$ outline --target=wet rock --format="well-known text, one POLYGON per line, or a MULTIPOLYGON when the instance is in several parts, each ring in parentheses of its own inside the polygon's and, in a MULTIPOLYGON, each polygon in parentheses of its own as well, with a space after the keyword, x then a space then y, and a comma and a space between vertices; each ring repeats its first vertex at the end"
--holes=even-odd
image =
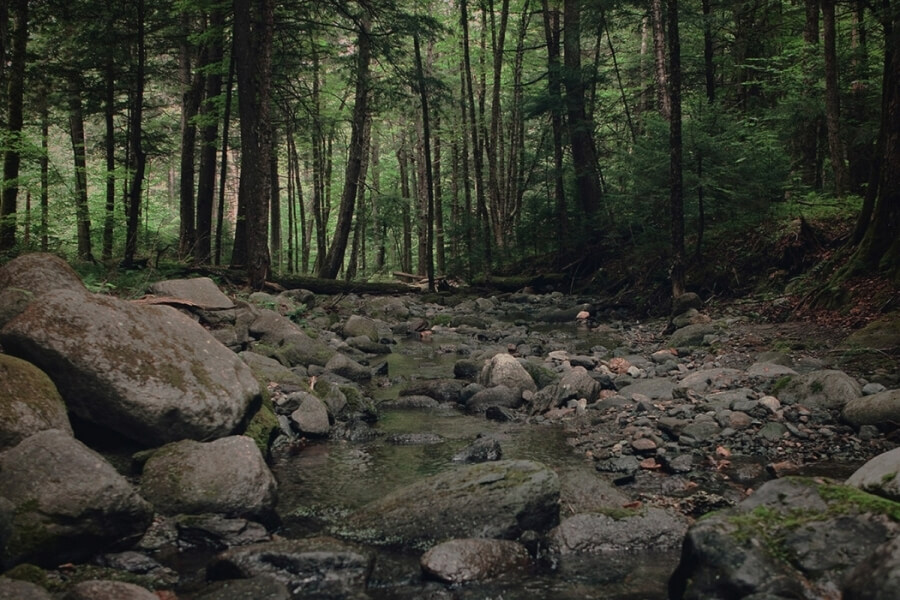
POLYGON ((441 543, 431 548, 421 557, 420 562, 423 571, 429 575, 447 583, 459 584, 472 581, 482 581, 513 572, 527 569, 532 564, 527 549, 520 543, 508 540, 486 539, 456 539, 441 543))
POLYGON ((890 451, 881 454, 871 459, 853 473, 846 483, 851 486, 856 487, 870 493, 900 502, 900 448, 896 448, 890 451))
POLYGON ((688 519, 673 511, 650 507, 636 514, 630 514, 626 511, 619 515, 593 513, 577 514, 566 519, 548 535, 549 544, 552 551, 563 555, 575 553, 632 552, 672 549, 680 547, 688 526, 688 519))
POLYGON ((345 338, 350 338, 359 336, 363 336, 374 342, 378 342, 380 338, 378 327, 375 321, 366 317, 358 315, 351 315, 344 324, 342 329, 342 333, 345 338))
POLYGON ((834 370, 818 370, 795 377, 779 392, 779 399, 786 404, 801 404, 809 409, 842 410, 850 401, 860 397, 862 393, 859 383, 842 371, 834 370))
POLYGON ((381 402, 380 406, 384 408, 401 409, 433 409, 439 407, 440 403, 430 396, 418 395, 411 395, 407 396, 401 396, 394 400, 381 402))
POLYGON ((505 385, 501 384, 493 387, 483 389, 474 394, 466 403, 467 410, 471 413, 481 413, 486 411, 490 407, 516 408, 522 405, 522 397, 521 392, 511 389, 505 385))
POLYGON ((488 387, 503 385, 519 392, 527 390, 534 392, 537 388, 531 376, 514 356, 504 353, 500 353, 495 355, 482 370, 479 377, 479 383, 488 387))
POLYGON ((454 377, 460 379, 471 380, 476 378, 480 372, 481 368, 477 362, 469 359, 461 359, 454 364, 454 377))
POLYGON ((117 581, 97 580, 90 580, 77 583, 63 596, 63 600, 159 600, 158 596, 145 588, 131 583, 117 581))
POLYGON ((296 409, 291 413, 290 418, 293 425, 300 433, 316 436, 323 436, 328 434, 331 426, 329 419, 328 410, 324 402, 311 394, 304 393, 300 392, 302 395, 296 409))
POLYGON ((163 514, 191 514, 218 513, 230 516, 242 516, 271 520, 277 497, 277 485, 259 449, 251 439, 245 436, 233 436, 206 443, 187 440, 167 445, 154 452, 144 467, 141 480, 141 493, 163 514))
POLYGON ((195 596, 195 600, 291 600, 290 590, 285 584, 271 576, 257 576, 252 578, 230 580, 215 582, 203 590, 199 595, 195 596))
POLYGON ((229 549, 216 556, 207 568, 207 577, 213 580, 223 580, 267 576, 275 579, 285 585, 294 596, 334 599, 348 598, 364 592, 374 559, 371 554, 350 544, 326 537, 284 540, 229 549))
POLYGON ((398 433, 390 435, 386 438, 389 443, 396 445, 433 445, 442 443, 446 440, 436 433, 422 432, 417 433, 398 433))
POLYGON ((238 426, 251 403, 260 393, 260 386, 245 363, 218 342, 200 325, 171 307, 139 305, 112 297, 76 291, 58 289, 45 294, 0 331, 0 342, 8 353, 19 356, 38 366, 51 377, 65 400, 69 409, 83 419, 110 429, 147 446, 185 438, 206 439, 228 435, 238 426))
POLYGON ((874 425, 885 431, 891 431, 900 426, 900 389, 884 391, 873 395, 862 396, 849 400, 842 410, 842 419, 857 429, 865 425, 874 425))
POLYGON ((53 600, 51 594, 42 587, 30 582, 17 580, 5 577, 0 577, 0 600, 53 600))
POLYGON ((397 490, 351 514, 340 526, 341 535, 369 543, 423 549, 445 540, 477 536, 507 539, 515 538, 526 530, 545 531, 559 522, 559 479, 554 471, 538 463, 520 460, 502 460, 457 468, 422 480, 397 490))
POLYGON ((230 518, 220 514, 200 514, 198 515, 178 515, 174 520, 178 535, 179 543, 194 547, 206 548, 216 550, 223 550, 227 548, 269 541, 271 537, 263 524, 240 518, 230 518))
POLYGON ((152 508, 120 474, 104 459, 68 434, 58 430, 46 430, 30 436, 13 448, 0 454, 0 489, 12 508, 9 536, 0 550, 0 567, 5 568, 23 562, 54 566, 67 561, 84 560, 101 549, 106 550, 135 542, 149 526, 152 516, 152 508))
POLYGON ((4 354, 0 354, 0 451, 13 447, 32 434, 48 429, 58 429, 72 435, 72 430, 64 404, 55 386, 48 376, 39 369, 26 361, 4 354))
POLYGON ((488 406, 485 412, 485 417, 489 420, 499 422, 511 422, 516 421, 516 415, 514 411, 508 408, 497 406, 488 406))
POLYGON ((325 370, 336 374, 355 382, 362 382, 369 381, 372 377, 372 373, 371 369, 362 365, 341 353, 337 353, 325 364, 325 370))
POLYGON ((382 355, 390 354, 392 351, 390 347, 386 344, 371 340, 365 336, 357 336, 348 338, 345 340, 348 346, 367 354, 382 355))
POLYGON ((259 341, 253 348, 255 352, 274 358, 287 367, 315 365, 324 366, 336 352, 320 341, 312 338, 287 318, 271 310, 259 310, 256 318, 249 327, 249 332, 259 341))
POLYGON ((481 435, 470 444, 465 447, 454 455, 451 460, 454 462, 469 463, 477 463, 500 460, 502 457, 502 449, 498 439, 491 437, 481 435))
POLYGON ((413 382, 400 391, 400 396, 419 395, 429 396, 440 402, 444 402, 459 403, 461 392, 466 385, 463 381, 452 379, 438 379, 436 380, 426 380, 413 382))

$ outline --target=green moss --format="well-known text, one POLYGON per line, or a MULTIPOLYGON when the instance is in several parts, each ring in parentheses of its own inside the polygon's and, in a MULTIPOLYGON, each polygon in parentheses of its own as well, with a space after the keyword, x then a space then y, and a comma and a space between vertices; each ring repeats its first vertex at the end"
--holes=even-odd
POLYGON ((813 381, 810 385, 810 391, 814 394, 818 394, 820 393, 825 389, 822 383, 818 381, 813 381))
POLYGON ((772 394, 776 394, 782 391, 789 385, 792 380, 792 376, 783 376, 774 383, 772 387, 772 394))
POLYGON ((279 424, 270 399, 262 402, 259 409, 250 420, 243 434, 253 439, 263 456, 268 456, 269 448, 271 443, 278 434, 279 428, 279 424))
POLYGON ((890 472, 892 473, 886 473, 882 476, 881 480, 883 484, 885 484, 889 483, 895 479, 898 473, 894 472, 890 472))
POLYGON ((29 582, 42 587, 46 589, 49 585, 47 573, 44 569, 29 563, 23 563, 13 567, 7 571, 2 575, 10 579, 29 582))
POLYGON ((452 315, 448 314, 442 314, 438 314, 433 317, 432 321, 434 325, 441 326, 448 326, 452 319, 452 315))
POLYGON ((900 522, 900 503, 889 499, 866 492, 851 486, 830 483, 819 486, 819 493, 822 498, 829 502, 829 512, 833 514, 845 514, 853 512, 869 512, 883 515, 895 521, 900 522))

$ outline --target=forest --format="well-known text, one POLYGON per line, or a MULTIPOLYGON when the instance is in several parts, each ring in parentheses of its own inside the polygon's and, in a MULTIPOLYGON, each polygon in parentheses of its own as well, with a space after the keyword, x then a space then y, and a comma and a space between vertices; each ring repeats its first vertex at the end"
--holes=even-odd
POLYGON ((831 272, 832 281, 868 272, 900 278, 900 3, 896 0, 704 0, 700 2, 604 0, 233 0, 4 0, 0 5, 0 150, 3 154, 0 260, 41 249, 75 260, 124 267, 163 261, 245 268, 252 288, 277 275, 311 275, 327 279, 386 280, 396 271, 420 275, 432 289, 439 278, 475 279, 536 268, 599 277, 609 261, 624 259, 675 295, 713 276, 702 269, 760 228, 832 213, 845 225, 842 267, 831 272))

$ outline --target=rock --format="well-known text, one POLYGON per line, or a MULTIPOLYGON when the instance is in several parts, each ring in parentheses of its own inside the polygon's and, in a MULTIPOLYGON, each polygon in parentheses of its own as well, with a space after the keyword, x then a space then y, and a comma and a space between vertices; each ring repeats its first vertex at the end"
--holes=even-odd
POLYGON ((390 354, 392 351, 390 347, 386 344, 370 340, 368 337, 364 336, 349 337, 345 341, 350 347, 368 354, 381 355, 390 354))
POLYGON ((301 377, 286 367, 276 360, 250 351, 242 351, 238 355, 250 368, 257 380, 262 386, 266 386, 270 383, 276 383, 281 385, 298 386, 302 386, 306 385, 306 381, 301 377))
POLYGON ((473 539, 456 539, 441 543, 431 548, 421 557, 420 562, 423 571, 429 575, 447 583, 458 584, 473 581, 481 581, 527 568, 532 564, 526 547, 516 541, 475 538, 473 539))
POLYGON ((402 409, 433 409, 439 407, 440 403, 430 396, 418 395, 411 395, 407 396, 401 396, 394 400, 381 402, 380 407, 402 409))
POLYGON ((440 402, 459 403, 462 390, 467 384, 463 381, 452 379, 436 379, 434 380, 424 380, 412 382, 398 393, 401 396, 420 395, 428 396, 440 402))
POLYGON ((68 561, 85 560, 98 551, 124 546, 137 540, 148 527, 152 518, 152 508, 116 470, 99 455, 66 433, 58 430, 45 430, 30 436, 13 448, 0 454, 0 491, 13 508, 9 537, 0 549, 0 569, 24 562, 53 566, 68 561))
POLYGON ((479 376, 479 383, 488 387, 503 385, 520 393, 527 390, 534 392, 537 388, 531 376, 521 363, 512 355, 504 353, 499 353, 494 356, 482 370, 479 376))
POLYGON ((490 407, 516 408, 522 405, 522 395, 520 391, 511 389, 505 385, 502 384, 483 389, 474 394, 466 403, 467 410, 471 413, 483 413, 490 407))
POLYGON ((608 514, 592 513, 577 514, 566 519, 548 535, 550 550, 558 554, 615 552, 632 553, 651 550, 656 551, 679 548, 688 528, 688 520, 682 515, 674 511, 653 507, 649 507, 640 513, 614 516, 608 514))
POLYGON ((286 585, 273 577, 265 575, 242 579, 228 580, 216 582, 204 589, 199 595, 195 596, 195 600, 291 600, 290 591, 286 585))
POLYGON ((231 299, 227 297, 209 277, 197 277, 199 278, 165 280, 156 282, 151 285, 149 290, 151 294, 187 300, 200 309, 207 310, 223 310, 236 308, 231 299))
POLYGON ((387 442, 396 445, 404 445, 408 446, 417 445, 433 445, 442 443, 446 440, 436 433, 426 432, 419 432, 417 433, 396 433, 387 437, 387 442))
POLYGON ((19 288, 11 287, 0 289, 0 328, 19 314, 24 311, 27 306, 35 297, 33 293, 19 288))
POLYGON ((728 368, 715 368, 695 372, 686 376, 677 384, 676 388, 681 391, 689 390, 701 394, 709 393, 733 387, 744 374, 741 370, 728 368))
POLYGON ((0 354, 0 451, 13 447, 21 441, 36 432, 48 429, 58 429, 72 435, 72 431, 65 406, 55 386, 48 376, 35 366, 23 360, 4 354, 0 354))
MULTIPOLYGON (((669 583, 670 598, 677 599, 776 597, 781 598, 831 597, 848 573, 867 560, 873 551, 900 532, 900 525, 888 519, 877 510, 890 511, 890 507, 879 507, 866 494, 833 483, 817 483, 814 479, 788 478, 767 482, 748 498, 733 508, 708 515, 691 526, 684 541, 680 563, 669 583)), ((880 590, 883 582, 870 579, 870 594, 880 590)))
POLYGON ((481 435, 470 444, 465 447, 454 455, 451 460, 454 462, 469 463, 477 463, 500 460, 502 457, 502 449, 498 440, 494 437, 481 435))
POLYGON ((64 595, 62 600, 160 600, 157 595, 144 588, 134 584, 118 581, 96 580, 88 580, 76 584, 64 595))
POLYGON ((863 490, 869 493, 887 498, 900 503, 900 448, 896 448, 890 451, 881 454, 871 459, 853 473, 846 482, 849 485, 863 490))
POLYGON ((229 518, 219 514, 201 514, 199 515, 178 515, 175 519, 179 543, 195 547, 207 548, 220 551, 230 547, 239 546, 270 541, 271 537, 263 524, 239 518, 229 518))
POLYGON ((326 372, 331 372, 352 381, 359 382, 369 381, 372 377, 372 370, 362 365, 341 353, 335 353, 325 366, 326 372))
POLYGON ((842 371, 834 370, 818 370, 795 377, 779 392, 779 398, 783 404, 800 404, 809 409, 841 410, 852 400, 862 396, 862 391, 858 382, 842 371))
POLYGON ((145 465, 141 479, 141 493, 163 514, 191 514, 214 513, 252 518, 271 519, 277 497, 277 485, 259 449, 248 436, 232 436, 206 443, 186 440, 167 445, 154 452, 145 465))
POLYGON ((680 315, 692 309, 698 311, 703 308, 703 302, 698 294, 691 292, 686 292, 672 299, 672 307, 670 315, 680 315))
POLYGON ((348 516, 340 527, 341 535, 376 545, 397 545, 409 548, 426 549, 440 542, 455 538, 482 537, 513 539, 526 530, 545 531, 558 523, 559 507, 559 479, 554 471, 538 463, 522 460, 504 460, 461 467, 420 480, 370 503, 348 516))
POLYGON ((699 324, 691 324, 677 330, 670 336, 668 345, 677 348, 703 345, 707 336, 716 334, 714 326, 708 323, 701 323, 699 324))
POLYGON ((900 586, 900 536, 883 544, 874 550, 872 554, 860 563, 850 574, 844 582, 843 593, 843 600, 895 600, 900 586))
POLYGON ((254 351, 276 359, 287 367, 315 365, 324 366, 336 352, 320 341, 312 338, 287 318, 274 311, 265 309, 259 311, 256 318, 249 327, 250 334, 260 341, 254 347, 254 351))
POLYGON ((900 389, 882 391, 873 395, 857 397, 849 400, 842 410, 842 419, 858 430, 862 425, 874 425, 886 431, 891 431, 900 426, 900 389))
POLYGON ((63 259, 48 253, 30 253, 18 257, 8 262, 0 268, 0 290, 12 287, 29 292, 35 298, 47 292, 58 289, 85 291, 85 287, 77 273, 63 259))
POLYGON ((773 379, 777 379, 783 377, 791 377, 799 375, 795 370, 787 366, 769 362, 757 362, 750 366, 747 371, 747 375, 764 378, 773 379))
POLYGON ((633 398, 636 393, 647 397, 652 400, 672 400, 675 387, 674 383, 668 379, 664 378, 649 378, 632 383, 623 387, 618 393, 626 398, 633 398))
POLYGON ((710 323, 711 319, 709 316, 701 313, 696 309, 691 308, 673 317, 671 321, 672 325, 677 329, 681 329, 688 326, 692 325, 710 323))
POLYGON ((557 384, 556 405, 560 405, 567 400, 572 399, 586 399, 588 403, 593 403, 598 399, 601 389, 601 385, 594 379, 589 374, 585 367, 579 366, 575 366, 564 373, 557 384))
POLYGON ((61 289, 46 293, 0 331, 0 341, 7 352, 32 362, 49 375, 63 396, 69 409, 83 419, 110 429, 149 446, 185 438, 208 439, 230 434, 242 420, 250 404, 260 393, 260 386, 244 362, 214 339, 203 327, 171 307, 133 304, 113 297, 61 289))
POLYGON ((350 544, 329 537, 318 537, 292 540, 283 540, 229 549, 216 556, 207 568, 207 577, 213 580, 228 580, 242 578, 266 576, 271 577, 286 585, 295 597, 338 599, 352 597, 363 592, 375 559, 371 554, 350 544))
POLYGON ((5 577, 0 577, 0 600, 52 600, 53 596, 46 590, 42 587, 33 583, 25 581, 21 581, 5 577))
POLYGON ((360 336, 366 337, 373 342, 378 342, 380 337, 377 325, 374 320, 360 315, 351 315, 343 325, 342 332, 344 338, 350 338, 360 336))
POLYGON ((330 429, 330 423, 328 414, 328 410, 324 402, 310 394, 304 394, 297 408, 291 413, 290 418, 296 429, 305 434, 317 436, 327 435, 330 429))
POLYGON ((454 377, 461 379, 472 380, 476 378, 480 371, 479 365, 474 361, 467 359, 461 359, 454 364, 454 377))

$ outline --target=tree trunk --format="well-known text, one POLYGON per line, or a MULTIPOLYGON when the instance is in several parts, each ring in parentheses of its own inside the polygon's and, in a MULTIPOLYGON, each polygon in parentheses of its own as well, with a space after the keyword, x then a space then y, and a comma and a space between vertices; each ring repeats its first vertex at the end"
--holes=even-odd
POLYGON ((712 25, 712 13, 710 0, 701 0, 703 19, 704 53, 704 67, 707 102, 712 105, 715 101, 716 92, 715 85, 715 70, 713 46, 712 25))
MULTIPOLYGON (((445 240, 442 183, 441 177, 442 155, 442 144, 440 135, 435 133, 434 140, 433 177, 434 181, 434 213, 435 235, 435 267, 438 273, 442 274, 446 273, 445 240)), ((440 132, 440 117, 439 112, 435 110, 435 129, 440 132)))
POLYGON ((668 0, 669 45, 670 125, 670 197, 672 249, 671 281, 673 298, 680 297, 685 291, 683 182, 682 163, 682 126, 680 36, 679 31, 678 0, 668 0))
POLYGON ((126 267, 133 265, 137 247, 143 182, 146 165, 146 155, 142 142, 143 135, 142 122, 145 81, 145 60, 146 62, 144 0, 136 0, 137 62, 136 67, 129 126, 130 134, 130 153, 133 176, 128 195, 126 243, 123 262, 126 267))
POLYGON ((664 119, 669 120, 671 113, 668 77, 666 70, 665 50, 666 42, 662 6, 662 0, 651 0, 651 18, 652 22, 655 68, 657 107, 660 114, 664 119))
POLYGON ((0 200, 0 252, 11 252, 16 246, 16 220, 19 170, 21 159, 19 143, 23 126, 23 112, 26 59, 26 51, 28 36, 28 0, 15 0, 13 7, 15 27, 12 33, 11 63, 9 73, 7 104, 8 111, 7 118, 8 142, 11 147, 4 153, 2 196, 0 200))
POLYGON ((69 112, 70 132, 74 155, 75 185, 75 198, 77 229, 78 257, 83 260, 92 260, 92 255, 88 201, 85 135, 82 101, 81 77, 80 73, 72 72, 70 76, 69 87, 69 112))
POLYGON ((847 190, 848 180, 843 141, 841 137, 838 71, 836 47, 835 7, 834 0, 822 0, 823 28, 823 34, 825 58, 825 95, 826 123, 828 135, 828 141, 834 179, 834 191, 837 196, 843 196, 847 190))
POLYGON ((280 272, 282 264, 282 238, 281 215, 280 186, 277 133, 273 128, 272 132, 270 162, 271 192, 270 221, 270 242, 271 260, 275 270, 280 272))
POLYGON ((223 123, 218 198, 215 239, 214 264, 220 265, 221 261, 224 221, 224 215, 225 197, 228 168, 229 136, 233 93, 233 83, 235 72, 235 54, 233 46, 229 61, 229 68, 226 89, 225 104, 222 119, 223 123))
MULTIPOLYGON (((242 150, 241 155, 241 174, 239 188, 239 205, 245 206, 246 224, 245 253, 248 278, 251 289, 260 290, 264 285, 270 266, 267 231, 269 202, 271 193, 270 162, 271 142, 270 109, 272 50, 274 23, 274 0, 234 0, 234 33, 242 150)), ((234 249, 237 253, 238 240, 236 236, 234 249)))
POLYGON ((192 255, 196 239, 196 212, 194 191, 196 142, 196 119, 199 109, 203 82, 199 69, 194 73, 192 66, 195 50, 189 39, 191 35, 191 18, 186 10, 182 14, 182 36, 179 61, 182 90, 181 131, 181 147, 179 193, 180 220, 179 257, 184 258, 192 255))
POLYGON ((563 113, 562 84, 560 57, 560 12, 556 4, 551 11, 548 0, 542 0, 545 36, 548 52, 548 92, 550 99, 550 115, 553 140, 554 166, 553 174, 556 215, 556 232, 561 249, 565 250, 568 245, 568 221, 564 179, 563 113))
POLYGON ((357 192, 357 186, 361 184, 360 177, 363 158, 366 151, 364 130, 366 122, 369 117, 368 110, 370 91, 370 67, 372 51, 372 42, 368 23, 364 20, 360 24, 357 47, 356 84, 354 109, 351 121, 351 136, 343 190, 334 237, 319 272, 320 277, 330 279, 336 278, 342 266, 352 224, 357 192))
MULTIPOLYGON (((433 252, 434 222, 434 187, 431 156, 431 136, 428 100, 418 34, 414 34, 414 48, 418 85, 422 115, 424 155, 425 188, 427 199, 426 224, 426 252, 425 257, 429 291, 434 291, 435 287, 434 258, 433 252)), ((506 5, 509 0, 505 0, 506 5)))
POLYGON ((490 12, 492 25, 491 30, 492 35, 493 75, 491 91, 491 104, 490 131, 487 138, 486 149, 488 164, 488 184, 490 192, 490 203, 491 225, 494 235, 494 243, 500 249, 504 242, 502 223, 503 219, 503 199, 508 182, 501 180, 502 165, 497 164, 502 160, 503 144, 501 133, 501 100, 502 72, 504 61, 504 51, 509 9, 509 0, 502 0, 499 31, 494 31, 494 13, 492 1, 490 12))
MULTIPOLYGON (((115 138, 115 83, 116 77, 114 59, 112 46, 107 46, 106 50, 104 74, 105 95, 104 102, 106 177, 106 201, 104 214, 101 255, 103 260, 111 259, 113 250, 116 189, 115 166, 116 143, 115 138)), ((113 26, 110 21, 106 30, 111 33, 113 26)), ((111 10, 111 6, 107 5, 107 10, 111 10)))
POLYGON ((818 143, 821 126, 821 119, 815 94, 816 87, 814 62, 819 58, 819 7, 818 0, 805 0, 806 17, 803 36, 804 42, 804 51, 801 59, 805 74, 803 90, 804 100, 803 105, 808 108, 799 117, 797 140, 798 147, 798 167, 801 183, 812 189, 818 189, 820 180, 818 143))
POLYGON ((40 161, 40 175, 41 185, 40 208, 41 213, 40 222, 40 248, 42 252, 47 252, 49 248, 49 127, 50 123, 49 114, 49 103, 45 100, 41 106, 41 147, 42 151, 40 161))

